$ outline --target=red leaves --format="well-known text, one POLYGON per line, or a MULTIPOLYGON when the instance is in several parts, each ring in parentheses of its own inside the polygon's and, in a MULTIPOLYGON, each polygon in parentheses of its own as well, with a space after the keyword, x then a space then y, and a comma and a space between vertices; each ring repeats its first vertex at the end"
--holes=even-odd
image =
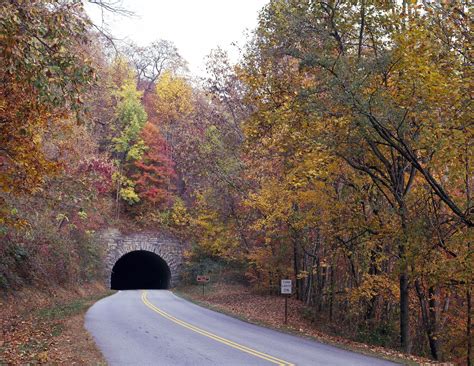
POLYGON ((173 200, 173 193, 175 186, 176 173, 174 169, 174 165, 169 155, 169 149, 157 126, 151 123, 147 123, 142 130, 142 137, 148 148, 141 160, 136 162, 135 166, 139 171, 132 176, 135 180, 135 188, 141 199, 150 203, 154 206, 163 207, 167 207, 173 200))
POLYGON ((115 169, 111 161, 98 157, 92 157, 85 160, 79 165, 78 172, 89 173, 90 177, 93 180, 92 184, 96 190, 100 193, 106 193, 110 191, 112 187, 112 175, 115 169))

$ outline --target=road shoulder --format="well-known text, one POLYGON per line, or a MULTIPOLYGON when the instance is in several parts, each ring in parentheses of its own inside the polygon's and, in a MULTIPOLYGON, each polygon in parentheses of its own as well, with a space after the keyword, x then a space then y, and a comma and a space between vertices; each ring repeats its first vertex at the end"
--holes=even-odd
MULTIPOLYGON (((172 290, 174 294, 184 299, 211 310, 219 312, 246 322, 300 337, 313 340, 347 350, 373 357, 407 365, 436 365, 429 360, 405 354, 383 347, 371 346, 339 337, 328 335, 318 330, 308 322, 304 322, 296 318, 294 314, 290 314, 287 326, 283 321, 283 299, 273 296, 253 295, 246 291, 245 296, 238 292, 243 290, 242 286, 222 286, 218 285, 206 289, 203 296, 201 286, 191 286, 176 288, 172 290), (274 302, 281 302, 281 308, 276 307, 274 302), (252 302, 254 302, 252 310, 252 302)), ((293 302, 289 308, 294 310, 293 302)))
POLYGON ((102 284, 94 283, 77 287, 48 289, 25 289, 0 300, 2 310, 0 320, 3 335, 0 344, 0 364, 22 365, 27 364, 70 364, 105 365, 106 363, 102 355, 96 346, 94 341, 84 327, 84 314, 90 306, 103 297, 112 294, 102 284))

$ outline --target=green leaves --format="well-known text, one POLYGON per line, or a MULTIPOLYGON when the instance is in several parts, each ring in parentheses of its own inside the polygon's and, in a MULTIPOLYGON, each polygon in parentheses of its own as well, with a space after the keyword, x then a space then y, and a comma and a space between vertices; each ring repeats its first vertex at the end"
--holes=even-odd
POLYGON ((121 154, 125 161, 129 162, 139 160, 146 149, 144 141, 140 138, 140 134, 147 120, 147 115, 144 108, 141 103, 140 99, 141 93, 137 90, 133 80, 127 80, 118 93, 119 101, 116 110, 120 132, 119 137, 113 138, 113 150, 121 154))

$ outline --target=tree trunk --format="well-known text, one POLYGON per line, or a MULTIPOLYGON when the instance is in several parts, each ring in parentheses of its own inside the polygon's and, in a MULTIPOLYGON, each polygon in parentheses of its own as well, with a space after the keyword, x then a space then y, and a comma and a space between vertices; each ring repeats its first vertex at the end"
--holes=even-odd
MULTIPOLYGON (((374 318, 376 313, 376 309, 377 301, 379 296, 377 295, 373 295, 369 301, 365 316, 365 320, 370 320, 374 318)), ((370 263, 369 274, 374 276, 378 275, 378 270, 376 260, 377 260, 376 255, 376 251, 372 249, 370 257, 370 263)))
MULTIPOLYGON (((467 348, 467 366, 474 366, 473 344, 472 327, 472 284, 468 282, 466 294, 467 300, 467 317, 466 326, 467 348)), ((465 162, 465 175, 466 197, 466 206, 467 208, 471 207, 472 198, 471 195, 471 180, 472 174, 470 161, 469 156, 469 152, 472 147, 472 142, 466 145, 465 151, 466 155, 465 162)), ((471 243, 469 240, 467 244, 467 249, 468 253, 471 252, 471 243)))
POLYGON ((438 361, 441 357, 440 352, 440 346, 438 337, 439 335, 439 298, 438 300, 439 292, 435 287, 431 286, 429 287, 427 297, 418 278, 415 282, 415 286, 420 304, 422 319, 425 331, 428 338, 429 345, 432 358, 438 361))
POLYGON ((406 353, 410 353, 411 349, 410 345, 409 326, 409 303, 408 276, 406 272, 406 269, 402 269, 399 279, 400 287, 400 338, 401 346, 402 350, 406 353))
POLYGON ((333 306, 334 300, 335 284, 334 271, 334 267, 332 264, 330 268, 329 267, 330 273, 330 284, 329 303, 329 318, 332 323, 333 317, 333 306))
POLYGON ((403 236, 399 243, 400 273, 399 277, 400 293, 400 342, 402 350, 406 353, 410 353, 411 351, 410 333, 409 322, 409 289, 408 266, 406 255, 407 222, 406 209, 403 200, 400 204, 400 213, 403 236))
POLYGON ((360 24, 359 35, 358 54, 358 59, 360 59, 362 54, 363 42, 364 31, 365 25, 365 0, 361 0, 360 19, 360 24))
POLYGON ((429 306, 429 317, 430 327, 428 336, 429 340, 430 349, 432 356, 435 360, 440 360, 441 356, 440 352, 439 333, 439 297, 439 292, 431 285, 428 290, 429 300, 428 302, 429 306))
POLYGON ((474 361, 472 347, 473 349, 472 324, 472 289, 471 285, 468 285, 467 296, 467 321, 466 325, 467 347, 467 365, 470 366, 474 366, 474 361))
POLYGON ((116 203, 116 218, 118 221, 120 214, 120 193, 122 176, 121 165, 119 167, 119 173, 117 181, 116 191, 116 195, 115 199, 116 203))
POLYGON ((296 232, 292 229, 293 233, 292 237, 293 245, 293 269, 294 271, 296 295, 297 299, 301 299, 302 297, 301 284, 301 279, 297 278, 300 270, 299 265, 299 260, 298 247, 297 249, 298 244, 297 242, 298 240, 296 232))

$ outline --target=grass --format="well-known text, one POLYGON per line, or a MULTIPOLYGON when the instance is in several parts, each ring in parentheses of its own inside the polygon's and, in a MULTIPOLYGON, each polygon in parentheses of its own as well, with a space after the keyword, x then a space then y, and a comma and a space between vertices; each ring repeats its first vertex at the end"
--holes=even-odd
POLYGON ((95 302, 101 299, 114 293, 115 292, 112 291, 99 295, 92 296, 76 300, 69 303, 57 304, 51 307, 41 309, 36 312, 37 317, 41 319, 48 320, 59 320, 79 314, 87 310, 90 305, 95 302))
POLYGON ((27 342, 22 344, 19 346, 19 350, 22 354, 26 354, 37 353, 41 351, 44 351, 47 347, 47 342, 43 341, 39 341, 35 339, 32 339, 27 342))

